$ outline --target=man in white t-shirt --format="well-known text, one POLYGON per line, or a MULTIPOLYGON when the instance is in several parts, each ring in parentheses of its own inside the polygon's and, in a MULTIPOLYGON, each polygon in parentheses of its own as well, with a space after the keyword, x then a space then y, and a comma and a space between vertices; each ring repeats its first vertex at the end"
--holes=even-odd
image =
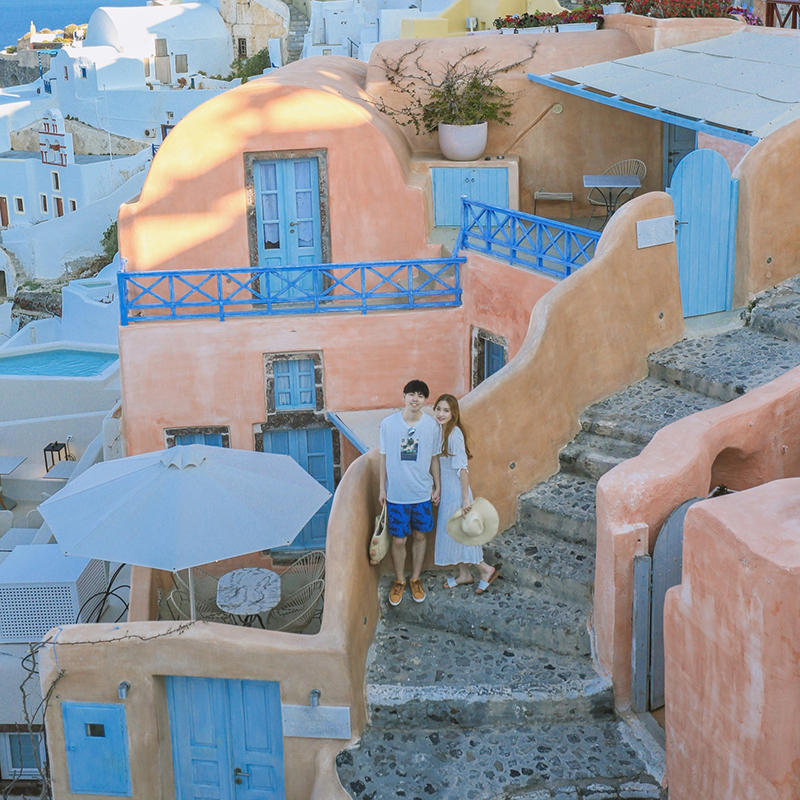
POLYGON ((440 449, 440 430, 433 417, 423 413, 423 406, 429 395, 429 387, 422 380, 411 380, 404 388, 404 410, 384 418, 380 427, 380 502, 387 505, 388 530, 392 538, 392 557, 396 578, 389 595, 390 605, 397 606, 401 602, 405 586, 406 540, 412 538, 412 571, 410 586, 413 601, 424 602, 426 595, 420 580, 420 576, 426 549, 426 536, 433 528, 432 503, 438 504, 440 492, 440 478, 438 456, 440 449))

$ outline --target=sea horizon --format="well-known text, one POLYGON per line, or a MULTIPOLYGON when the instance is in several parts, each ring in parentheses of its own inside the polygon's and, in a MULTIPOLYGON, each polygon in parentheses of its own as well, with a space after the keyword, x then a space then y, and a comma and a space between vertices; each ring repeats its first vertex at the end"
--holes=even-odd
POLYGON ((45 27, 51 30, 62 29, 69 24, 86 24, 95 9, 102 6, 143 6, 147 4, 146 0, 27 0, 0 0, 0 49, 12 45, 16 45, 18 39, 30 30, 31 21, 38 31, 45 27))

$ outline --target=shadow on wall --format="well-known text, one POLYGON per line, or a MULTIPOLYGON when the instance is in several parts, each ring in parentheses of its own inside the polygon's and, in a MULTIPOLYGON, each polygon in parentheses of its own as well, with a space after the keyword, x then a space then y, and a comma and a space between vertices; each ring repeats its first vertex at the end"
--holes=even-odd
POLYGON ((630 703, 633 558, 638 553, 637 542, 645 533, 651 554, 663 522, 676 507, 692 497, 704 496, 720 482, 733 489, 743 490, 785 477, 800 476, 800 368, 796 368, 780 378, 729 403, 679 420, 659 431, 639 456, 625 462, 602 477, 597 490, 597 557, 594 616, 599 660, 612 675, 617 705, 623 707, 630 703))

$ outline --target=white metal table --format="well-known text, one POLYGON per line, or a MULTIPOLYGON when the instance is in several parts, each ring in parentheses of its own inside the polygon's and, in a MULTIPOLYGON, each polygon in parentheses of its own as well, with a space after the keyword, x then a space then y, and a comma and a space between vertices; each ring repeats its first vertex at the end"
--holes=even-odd
POLYGON ((225 612, 244 618, 244 624, 251 624, 260 614, 271 611, 280 601, 281 593, 280 576, 274 571, 263 568, 241 568, 225 574, 220 577, 217 588, 217 606, 225 612))
POLYGON ((16 507, 16 503, 9 499, 5 503, 2 491, 2 476, 12 474, 28 457, 10 456, 0 456, 0 506, 6 510, 16 507))
POLYGON ((641 179, 635 175, 583 175, 583 183, 585 188, 596 189, 601 196, 606 206, 606 216, 604 225, 616 210, 622 195, 626 189, 636 189, 641 187, 641 179))
POLYGON ((57 463, 42 477, 46 479, 67 479, 71 477, 77 466, 77 462, 75 461, 64 460, 64 461, 55 462, 57 463))

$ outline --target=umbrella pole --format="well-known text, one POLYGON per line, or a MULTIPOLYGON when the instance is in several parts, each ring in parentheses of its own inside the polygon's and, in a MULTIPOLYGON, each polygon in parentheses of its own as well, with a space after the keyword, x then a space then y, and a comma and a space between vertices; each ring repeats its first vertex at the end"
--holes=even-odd
POLYGON ((190 599, 191 619, 196 621, 196 613, 195 592, 193 571, 191 567, 188 570, 188 579, 189 585, 190 599))

